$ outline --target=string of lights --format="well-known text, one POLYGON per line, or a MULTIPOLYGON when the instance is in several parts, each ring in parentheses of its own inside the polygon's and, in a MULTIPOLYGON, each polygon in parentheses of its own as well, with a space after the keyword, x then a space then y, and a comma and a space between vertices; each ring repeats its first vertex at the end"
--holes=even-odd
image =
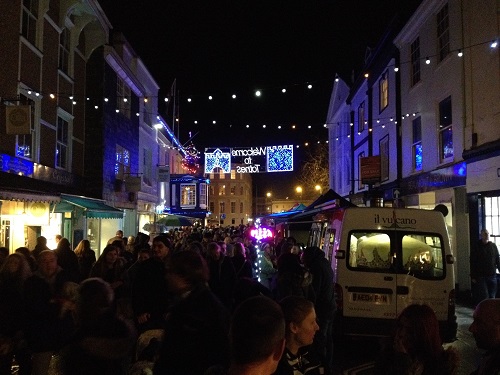
MULTIPOLYGON (((252 131, 258 128, 274 130, 290 130, 307 129, 313 131, 321 130, 321 128, 330 128, 335 125, 340 126, 346 122, 301 124, 297 123, 284 125, 285 124, 261 124, 240 122, 241 124, 228 123, 224 124, 215 120, 208 122, 202 122, 194 119, 194 125, 212 125, 242 128, 252 131)), ((320 83, 325 80, 317 80, 303 83, 294 83, 283 86, 266 86, 259 90, 253 91, 253 95, 258 98, 263 99, 270 96, 263 93, 273 93, 280 92, 284 94, 288 93, 291 88, 301 88, 306 87, 306 90, 312 90, 320 83)), ((485 41, 449 51, 450 54, 456 54, 457 58, 462 58, 467 51, 473 48, 487 45, 492 49, 498 48, 498 39, 485 41)), ((167 147, 179 150, 185 155, 185 151, 172 132, 167 124, 163 122, 157 114, 142 111, 142 113, 158 119, 158 123, 153 124, 155 127, 164 128, 171 137, 177 141, 177 144, 167 147)), ((74 96, 61 93, 57 95, 50 93, 37 92, 30 89, 24 89, 28 95, 43 98, 47 96, 51 99, 56 99, 56 97, 63 97, 71 100, 73 105, 77 105, 79 100, 74 96)), ((192 94, 194 95, 180 96, 179 102, 193 103, 200 102, 205 98, 210 102, 216 98, 212 95, 202 94, 192 94)), ((374 119, 372 124, 368 128, 369 133, 377 127, 384 128, 392 123, 397 125, 397 119, 390 117, 388 118, 380 118, 374 119)), ((99 109, 101 105, 108 104, 116 107, 116 103, 111 103, 110 99, 106 97, 96 98, 86 97, 85 100, 93 105, 95 109, 99 109)), ((249 95, 239 94, 235 91, 229 95, 224 95, 232 100, 243 99, 249 95)), ((393 68, 397 73, 403 65, 415 63, 413 61, 404 61, 397 64, 387 65, 393 68)), ((430 64, 434 58, 439 57, 438 53, 432 55, 428 55, 420 59, 426 64, 430 64)), ((413 112, 402 115, 402 120, 409 117, 410 115, 415 116, 417 112, 413 112)), ((145 96, 140 99, 146 103, 151 99, 155 96, 145 96)), ((127 97, 117 97, 126 103, 131 99, 127 97)), ((311 141, 305 141, 301 144, 305 146, 311 145, 311 141)), ((172 100, 172 96, 163 98, 165 102, 172 100)), ((365 72, 365 78, 369 78, 369 73, 365 72)), ((339 76, 335 74, 335 81, 339 80, 339 76)), ((115 108, 116 113, 124 109, 115 108)), ((180 118, 178 117, 173 121, 180 122, 180 118)), ((355 133, 362 136, 362 132, 359 131, 355 133)), ((141 116, 138 112, 134 115, 141 116)), ((355 124, 349 123, 350 127, 355 124)), ((366 126, 370 125, 365 121, 366 126)), ((336 141, 340 138, 336 136, 336 141)), ((299 143, 295 147, 300 147, 299 143)), ((350 137, 350 133, 346 137, 350 137)))

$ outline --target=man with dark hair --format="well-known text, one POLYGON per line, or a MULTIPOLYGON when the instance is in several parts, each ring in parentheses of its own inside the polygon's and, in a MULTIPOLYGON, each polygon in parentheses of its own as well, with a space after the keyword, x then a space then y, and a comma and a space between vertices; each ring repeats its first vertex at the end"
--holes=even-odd
POLYGON ((233 315, 230 331, 231 358, 231 362, 227 375, 273 374, 276 370, 285 346, 285 321, 283 313, 278 303, 270 298, 263 296, 255 296, 247 299, 238 306, 233 315))
POLYGON ((473 302, 476 304, 482 300, 488 298, 495 298, 497 291, 497 281, 496 274, 497 270, 500 271, 500 260, 498 250, 495 243, 491 242, 489 239, 489 231, 483 228, 480 233, 481 237, 476 246, 471 249, 470 256, 470 267, 471 287, 473 302))
POLYGON ((132 300, 132 306, 138 327, 140 333, 150 329, 158 329, 163 326, 164 320, 168 305, 168 291, 166 277, 166 266, 173 249, 172 243, 167 235, 160 235, 153 238, 152 251, 152 257, 138 264, 135 272, 135 276, 131 286, 132 300))
POLYGON ((482 358, 478 368, 470 375, 488 375, 500 373, 500 299, 494 298, 481 301, 477 306, 473 314, 473 321, 469 328, 469 330, 473 335, 476 342, 476 346, 480 349, 486 350, 485 354, 482 358))
POLYGON ((169 289, 174 298, 165 322, 165 333, 158 357, 154 367, 154 374, 185 375, 195 375, 204 374, 207 369, 213 366, 227 366, 229 359, 229 343, 228 336, 230 317, 229 313, 207 284, 209 273, 207 265, 203 257, 197 252, 187 250, 174 253, 170 257, 166 276, 168 280, 169 289))

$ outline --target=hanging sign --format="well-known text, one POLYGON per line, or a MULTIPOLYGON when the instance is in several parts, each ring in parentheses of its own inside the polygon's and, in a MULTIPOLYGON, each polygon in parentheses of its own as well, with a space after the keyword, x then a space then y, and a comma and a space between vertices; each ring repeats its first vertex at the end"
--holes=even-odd
POLYGON ((6 107, 6 134, 16 135, 31 134, 31 106, 27 105, 10 105, 6 107))

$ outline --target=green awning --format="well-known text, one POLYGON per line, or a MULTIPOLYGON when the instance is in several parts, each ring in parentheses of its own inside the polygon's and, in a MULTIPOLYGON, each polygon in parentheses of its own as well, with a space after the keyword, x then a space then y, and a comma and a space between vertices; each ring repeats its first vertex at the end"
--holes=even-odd
POLYGON ((56 203, 51 207, 51 211, 60 213, 73 211, 74 208, 77 207, 83 210, 86 217, 88 218, 111 219, 118 219, 123 218, 123 211, 108 205, 102 200, 71 195, 61 194, 61 203, 56 203))

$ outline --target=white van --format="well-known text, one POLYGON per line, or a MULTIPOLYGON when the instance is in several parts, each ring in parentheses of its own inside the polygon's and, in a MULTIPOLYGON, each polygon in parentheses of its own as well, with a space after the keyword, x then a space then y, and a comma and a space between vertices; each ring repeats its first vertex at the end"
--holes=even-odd
POLYGON ((405 307, 411 304, 426 304, 433 308, 439 320, 442 336, 445 341, 451 341, 456 337, 457 325, 455 310, 455 281, 453 264, 454 258, 451 252, 448 234, 443 214, 436 210, 375 207, 335 208, 321 212, 316 217, 311 232, 309 245, 320 246, 330 260, 333 269, 337 306, 335 326, 336 334, 352 336, 390 336, 393 321, 405 307))

